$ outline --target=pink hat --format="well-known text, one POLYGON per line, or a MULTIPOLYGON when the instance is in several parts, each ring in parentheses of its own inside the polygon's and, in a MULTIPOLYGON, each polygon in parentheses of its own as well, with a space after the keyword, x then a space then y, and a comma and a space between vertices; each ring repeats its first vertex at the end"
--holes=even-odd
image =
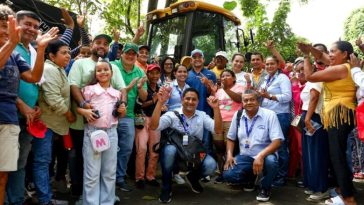
POLYGON ((47 130, 47 126, 40 120, 36 120, 31 123, 29 123, 27 127, 27 131, 33 136, 37 138, 44 138, 47 130))

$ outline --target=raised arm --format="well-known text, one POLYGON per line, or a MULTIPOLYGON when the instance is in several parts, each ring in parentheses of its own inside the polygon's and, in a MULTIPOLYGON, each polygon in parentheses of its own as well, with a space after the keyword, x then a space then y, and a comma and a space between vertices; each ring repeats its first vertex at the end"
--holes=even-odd
POLYGON ((37 45, 37 54, 35 63, 34 67, 31 71, 27 71, 22 73, 21 76, 22 79, 28 82, 34 83, 38 82, 41 78, 43 73, 44 62, 45 50, 49 42, 57 38, 57 36, 59 29, 56 27, 52 27, 48 32, 42 35, 38 36, 37 41, 36 39, 37 45))
POLYGON ((273 55, 277 58, 279 62, 279 66, 280 68, 284 68, 285 66, 285 61, 281 55, 276 49, 274 45, 274 42, 272 40, 268 40, 266 43, 266 46, 267 48, 272 54, 273 55))
POLYGON ((169 92, 165 87, 161 87, 157 95, 158 95, 158 100, 157 102, 151 118, 150 127, 150 129, 155 130, 159 127, 159 123, 161 114, 162 108, 165 103, 169 98, 170 93, 169 92))
POLYGON ((11 15, 9 15, 8 18, 8 29, 9 39, 2 47, 1 45, 0 51, 1 55, 0 60, 0 69, 1 71, 15 48, 17 44, 20 40, 20 29, 21 29, 16 23, 16 19, 11 15))

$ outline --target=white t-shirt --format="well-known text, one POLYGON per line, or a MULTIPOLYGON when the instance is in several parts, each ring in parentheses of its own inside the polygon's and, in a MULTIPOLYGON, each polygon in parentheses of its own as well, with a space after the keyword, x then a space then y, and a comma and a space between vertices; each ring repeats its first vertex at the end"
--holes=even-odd
POLYGON ((322 92, 322 82, 318 82, 314 83, 310 82, 307 82, 305 86, 300 95, 301 99, 303 103, 302 108, 302 110, 307 111, 308 109, 309 104, 310 100, 310 93, 311 89, 314 89, 320 93, 320 95, 318 103, 315 110, 315 113, 320 114, 322 107, 323 98, 322 95, 321 90, 322 92))
POLYGON ((244 76, 246 73, 242 71, 239 73, 235 73, 236 79, 236 84, 242 85, 242 86, 246 87, 247 83, 245 78, 244 76))

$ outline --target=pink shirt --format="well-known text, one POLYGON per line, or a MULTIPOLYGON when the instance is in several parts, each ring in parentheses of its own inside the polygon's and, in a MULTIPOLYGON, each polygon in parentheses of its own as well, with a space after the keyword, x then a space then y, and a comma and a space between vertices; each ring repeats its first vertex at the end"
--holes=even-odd
POLYGON ((90 103, 93 107, 94 109, 99 111, 100 117, 100 118, 90 123, 89 124, 98 128, 109 128, 113 126, 111 125, 117 125, 118 121, 112 114, 114 107, 114 106, 118 100, 119 100, 121 95, 120 91, 117 90, 111 87, 105 89, 100 86, 98 82, 97 84, 87 86, 82 90, 83 92, 84 99, 90 101, 90 103))
MULTIPOLYGON (((219 100, 221 116, 222 116, 222 120, 225 122, 231 122, 232 119, 235 112, 242 108, 242 103, 238 103, 232 100, 228 94, 221 88, 216 92, 215 97, 219 100)), ((235 85, 230 90, 236 93, 241 93, 244 91, 244 87, 242 85, 235 83, 235 85)))

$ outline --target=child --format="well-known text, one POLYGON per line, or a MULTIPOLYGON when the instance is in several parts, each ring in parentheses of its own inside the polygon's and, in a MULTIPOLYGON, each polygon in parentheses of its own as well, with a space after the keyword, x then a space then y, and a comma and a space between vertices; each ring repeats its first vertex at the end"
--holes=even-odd
POLYGON ((86 117, 88 123, 85 127, 85 135, 83 145, 84 171, 83 190, 83 204, 114 204, 115 196, 116 169, 117 159, 117 149, 118 139, 116 126, 118 122, 117 118, 118 114, 121 117, 125 115, 125 105, 120 105, 119 101, 121 96, 121 92, 111 87, 112 68, 109 62, 104 60, 100 60, 96 63, 95 72, 95 76, 91 83, 82 90, 83 95, 85 100, 91 104, 93 109, 88 109, 78 108, 78 112, 86 117), (101 130, 106 132, 110 147, 102 152, 98 152, 94 150, 95 145, 92 144, 91 137, 96 132, 101 130))

